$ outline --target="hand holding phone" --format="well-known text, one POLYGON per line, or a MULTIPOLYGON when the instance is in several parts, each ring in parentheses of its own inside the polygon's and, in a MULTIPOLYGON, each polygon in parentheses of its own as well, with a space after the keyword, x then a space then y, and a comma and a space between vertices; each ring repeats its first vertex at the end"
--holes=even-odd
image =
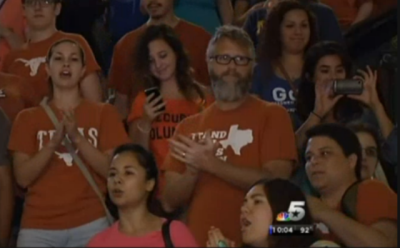
POLYGON ((359 95, 349 95, 348 97, 359 101, 371 108, 373 108, 380 105, 381 103, 378 95, 377 86, 378 75, 376 70, 372 70, 370 66, 367 66, 366 70, 358 70, 358 72, 362 75, 353 77, 358 80, 363 81, 363 85, 364 85, 362 93, 359 95))
POLYGON ((165 103, 163 100, 159 90, 156 86, 145 90, 146 98, 146 102, 144 106, 144 113, 145 117, 151 121, 152 121, 166 110, 165 103))

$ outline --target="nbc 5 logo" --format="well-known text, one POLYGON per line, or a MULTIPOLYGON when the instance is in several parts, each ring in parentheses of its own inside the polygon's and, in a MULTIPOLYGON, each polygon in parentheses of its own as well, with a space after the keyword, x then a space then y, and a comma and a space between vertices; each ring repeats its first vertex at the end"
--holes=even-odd
POLYGON ((303 201, 292 201, 290 204, 288 211, 290 218, 291 221, 298 221, 304 218, 305 214, 304 205, 305 207, 305 202, 303 201))

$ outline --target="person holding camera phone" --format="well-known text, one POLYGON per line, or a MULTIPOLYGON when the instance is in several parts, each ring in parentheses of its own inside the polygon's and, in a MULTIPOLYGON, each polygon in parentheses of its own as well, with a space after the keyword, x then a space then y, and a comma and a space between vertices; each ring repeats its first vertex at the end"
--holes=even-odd
POLYGON ((352 62, 345 50, 343 46, 335 42, 322 42, 312 47, 306 55, 297 100, 297 112, 301 118, 305 121, 301 127, 296 132, 298 145, 301 146, 305 140, 304 136, 306 131, 312 127, 321 123, 337 122, 342 123, 347 123, 362 119, 372 112, 378 123, 382 136, 386 140, 392 132, 394 125, 387 115, 378 94, 377 87, 377 72, 372 70, 369 66, 364 70, 358 70, 359 75, 355 76, 353 80, 349 80, 352 69, 352 62), (346 82, 353 85, 345 85, 346 82), (332 87, 336 84, 337 87, 332 87))
POLYGON ((191 69, 188 56, 185 52, 182 43, 172 28, 166 25, 161 25, 157 26, 151 26, 147 28, 138 43, 136 51, 135 64, 135 69, 141 77, 142 86, 145 90, 139 93, 132 104, 131 112, 128 118, 130 136, 134 142, 139 144, 153 152, 160 170, 160 189, 163 185, 163 163, 169 149, 168 141, 173 135, 176 127, 182 120, 188 116, 199 113, 213 101, 211 93, 208 93, 206 87, 202 86, 195 81, 190 71, 191 69))

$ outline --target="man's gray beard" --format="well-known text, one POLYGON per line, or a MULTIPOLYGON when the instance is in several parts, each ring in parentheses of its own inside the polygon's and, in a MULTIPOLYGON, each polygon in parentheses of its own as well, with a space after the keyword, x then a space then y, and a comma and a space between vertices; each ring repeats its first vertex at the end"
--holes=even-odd
POLYGON ((238 81, 234 83, 225 82, 221 77, 219 77, 212 72, 210 72, 212 86, 215 99, 219 101, 226 102, 235 102, 240 100, 244 98, 248 93, 250 88, 251 82, 251 75, 245 78, 238 78, 238 81))

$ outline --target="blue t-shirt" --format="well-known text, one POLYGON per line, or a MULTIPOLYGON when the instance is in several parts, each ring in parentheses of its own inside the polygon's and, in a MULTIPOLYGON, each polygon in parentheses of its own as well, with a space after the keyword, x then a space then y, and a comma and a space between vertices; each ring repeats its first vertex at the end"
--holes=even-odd
POLYGON ((218 8, 217 1, 213 0, 175 0, 175 6, 174 10, 176 15, 181 18, 187 21, 195 24, 202 27, 211 34, 215 33, 217 27, 221 26, 222 24, 218 8))
MULTIPOLYGON (((258 95, 262 99, 270 102, 274 102, 284 107, 289 113, 292 119, 292 123, 295 130, 300 127, 301 123, 300 119, 296 113, 296 100, 295 95, 292 88, 287 80, 283 78, 279 77, 273 73, 269 73, 270 75, 269 77, 266 72, 272 72, 272 68, 271 65, 257 65, 254 70, 253 83, 252 81, 251 93, 258 95)), ((299 83, 299 79, 294 82, 294 87, 298 87, 299 83)))
POLYGON ((112 34, 113 40, 117 41, 121 38, 127 33, 141 26, 148 20, 148 16, 142 13, 140 9, 140 0, 111 0, 110 3, 110 30, 112 34))
MULTIPOLYGON (((337 19, 335 14, 331 8, 323 4, 319 3, 311 3, 307 5, 316 17, 318 25, 318 31, 320 40, 331 41, 336 41, 342 43, 343 39, 342 33, 337 19)), ((244 28, 250 36, 254 44, 257 48, 258 42, 258 37, 264 25, 266 19, 267 13, 266 8, 261 8, 250 13, 244 25, 244 28)))
MULTIPOLYGON (((295 113, 295 98, 294 93, 288 81, 272 73, 268 79, 266 76, 266 71, 271 71, 272 69, 270 65, 263 66, 259 65, 255 67, 253 80, 251 92, 259 96, 264 100, 277 103, 281 105, 287 109, 289 113, 295 113)), ((299 81, 295 81, 295 87, 297 87, 299 81)))

